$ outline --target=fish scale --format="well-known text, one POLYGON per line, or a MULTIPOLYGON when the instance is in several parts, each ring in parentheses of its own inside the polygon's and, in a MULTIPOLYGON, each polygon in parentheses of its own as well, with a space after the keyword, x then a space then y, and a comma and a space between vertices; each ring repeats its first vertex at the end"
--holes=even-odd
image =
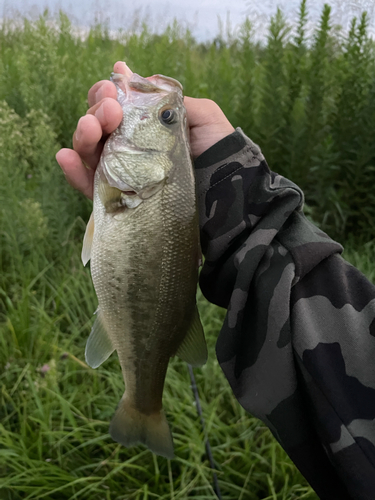
POLYGON ((86 346, 86 360, 90 366, 97 367, 116 349, 125 381, 125 391, 110 425, 110 435, 117 441, 126 446, 143 443, 156 453, 169 458, 173 457, 173 441, 162 407, 162 396, 169 359, 176 354, 191 364, 202 365, 207 357, 207 350, 196 304, 196 292, 200 251, 194 176, 186 132, 186 119, 181 86, 175 80, 158 75, 145 79, 129 71, 126 75, 115 75, 113 80, 119 89, 119 101, 123 109, 123 121, 105 145, 95 177, 93 215, 87 228, 82 255, 84 262, 91 258, 91 273, 99 304, 96 320, 86 346), (167 108, 174 120, 164 124, 162 115, 167 108))

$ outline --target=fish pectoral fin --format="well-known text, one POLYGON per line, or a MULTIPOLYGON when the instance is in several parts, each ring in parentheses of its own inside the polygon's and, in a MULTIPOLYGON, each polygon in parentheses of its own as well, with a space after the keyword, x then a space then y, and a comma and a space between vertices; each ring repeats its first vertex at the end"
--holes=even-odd
POLYGON ((208 354, 204 333, 197 307, 195 305, 195 309, 190 327, 188 332, 182 343, 175 354, 192 366, 201 366, 206 363, 208 354))
POLYGON ((112 353, 114 351, 114 347, 111 340, 106 331, 101 318, 100 310, 98 310, 98 314, 86 344, 85 352, 85 356, 86 362, 91 368, 96 368, 100 366, 112 353))
POLYGON ((90 259, 94 233, 94 218, 93 211, 87 224, 83 242, 83 245, 81 255, 81 257, 84 267, 90 259))
POLYGON ((116 213, 119 209, 123 208, 121 201, 121 191, 119 188, 109 185, 107 179, 102 179, 98 186, 98 193, 99 197, 102 202, 107 213, 116 213))

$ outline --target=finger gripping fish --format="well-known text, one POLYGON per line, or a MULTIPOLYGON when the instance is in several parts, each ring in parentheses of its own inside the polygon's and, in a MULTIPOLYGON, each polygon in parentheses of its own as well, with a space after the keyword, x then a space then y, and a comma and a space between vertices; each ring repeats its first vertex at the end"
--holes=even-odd
POLYGON ((107 140, 95 175, 93 212, 87 227, 82 252, 83 264, 91 258, 91 273, 99 304, 96 320, 87 342, 85 354, 88 365, 94 368, 100 366, 116 349, 121 366, 126 389, 110 424, 110 434, 114 440, 126 446, 142 443, 155 453, 169 458, 173 457, 173 441, 162 406, 162 393, 169 360, 176 354, 188 363, 198 366, 204 364, 207 358, 206 344, 196 304, 196 292, 200 251, 194 176, 187 136, 186 111, 183 104, 182 86, 175 80, 159 75, 145 79, 127 69, 126 74, 112 74, 112 80, 117 88, 118 100, 123 110, 123 121, 107 140))

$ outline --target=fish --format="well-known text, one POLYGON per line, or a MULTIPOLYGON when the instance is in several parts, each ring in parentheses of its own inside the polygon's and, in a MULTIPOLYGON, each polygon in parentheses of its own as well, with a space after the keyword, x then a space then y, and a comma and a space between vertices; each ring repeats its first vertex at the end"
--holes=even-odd
POLYGON ((194 174, 189 145, 187 117, 183 101, 183 88, 177 80, 161 75, 144 78, 133 72, 126 66, 125 74, 113 73, 111 78, 117 89, 117 99, 123 110, 123 118, 118 128, 107 138, 94 178, 93 212, 87 225, 82 248, 82 259, 84 266, 90 260, 91 274, 98 301, 96 318, 86 345, 85 358, 89 367, 98 368, 116 349, 124 380, 125 391, 110 423, 109 431, 112 438, 126 447, 143 444, 156 454, 168 458, 174 458, 173 438, 162 405, 163 388, 170 358, 176 355, 193 366, 201 366, 207 361, 207 349, 196 301, 196 294, 201 253, 199 239, 199 228, 194 174))

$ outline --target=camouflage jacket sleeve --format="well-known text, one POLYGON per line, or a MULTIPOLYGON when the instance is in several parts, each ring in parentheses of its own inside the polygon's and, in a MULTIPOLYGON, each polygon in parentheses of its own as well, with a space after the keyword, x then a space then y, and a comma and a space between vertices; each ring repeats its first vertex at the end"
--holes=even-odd
POLYGON ((200 278, 201 289, 208 300, 228 310, 216 347, 218 360, 239 402, 246 410, 266 423, 278 440, 321 498, 329 500, 369 500, 375 498, 375 288, 364 276, 341 257, 342 247, 306 219, 302 211, 303 194, 296 184, 270 171, 260 149, 238 129, 197 158, 195 163, 201 226, 201 240, 205 261, 200 278))

